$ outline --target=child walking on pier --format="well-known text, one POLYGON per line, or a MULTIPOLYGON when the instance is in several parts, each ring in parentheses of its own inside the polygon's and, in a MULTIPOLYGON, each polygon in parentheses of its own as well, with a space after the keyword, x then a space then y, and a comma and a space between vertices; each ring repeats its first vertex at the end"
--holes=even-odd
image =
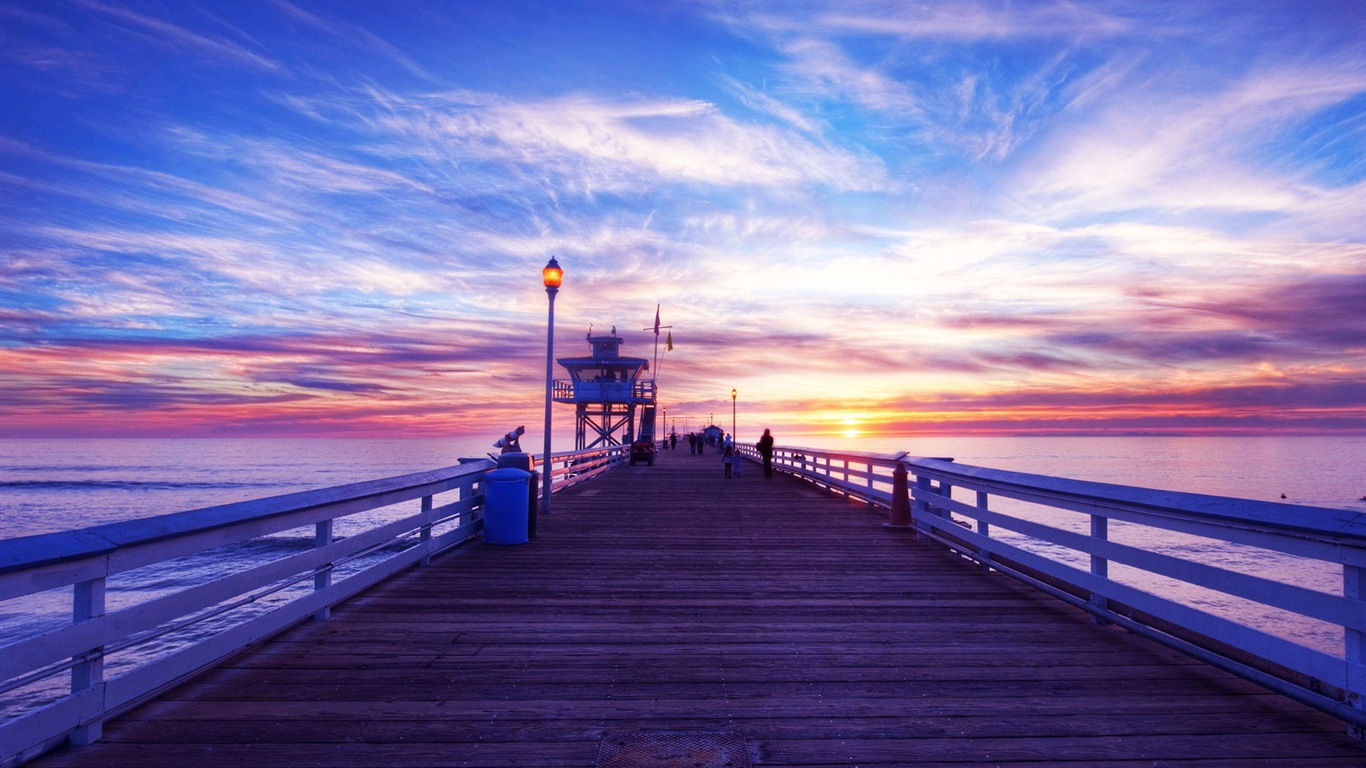
POLYGON ((722 461, 724 466, 725 478, 730 479, 733 475, 733 466, 735 459, 733 446, 728 444, 724 448, 722 452, 722 461))

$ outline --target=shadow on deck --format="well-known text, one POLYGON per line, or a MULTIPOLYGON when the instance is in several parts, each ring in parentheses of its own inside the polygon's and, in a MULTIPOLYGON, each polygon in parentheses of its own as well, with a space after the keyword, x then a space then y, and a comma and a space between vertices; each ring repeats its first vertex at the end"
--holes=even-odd
POLYGON ((881 514, 784 476, 766 482, 751 463, 736 480, 724 480, 718 454, 693 455, 663 451, 654 467, 625 467, 558 495, 534 542, 513 548, 476 544, 399 576, 336 610, 331 621, 306 624, 107 726, 102 743, 49 755, 32 765, 57 766, 472 766, 731 765, 1075 766, 1364 766, 1366 747, 1347 737, 1342 723, 1112 627, 1097 627, 1082 613, 903 533, 883 530, 881 514), (693 746, 658 747, 650 761, 627 762, 614 751, 640 733, 685 733, 693 746), (742 737, 743 760, 705 747, 742 737))

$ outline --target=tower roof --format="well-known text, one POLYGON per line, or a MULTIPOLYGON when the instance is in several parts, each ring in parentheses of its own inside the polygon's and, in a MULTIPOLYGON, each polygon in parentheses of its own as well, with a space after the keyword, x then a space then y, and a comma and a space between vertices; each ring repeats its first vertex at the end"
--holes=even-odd
POLYGON ((591 329, 587 337, 590 347, 591 357, 569 357, 556 359, 558 363, 572 372, 586 368, 609 368, 613 370, 633 369, 637 371, 644 367, 649 367, 647 358, 625 357, 620 355, 620 345, 626 341, 617 335, 615 326, 613 326, 609 335, 593 335, 591 329))

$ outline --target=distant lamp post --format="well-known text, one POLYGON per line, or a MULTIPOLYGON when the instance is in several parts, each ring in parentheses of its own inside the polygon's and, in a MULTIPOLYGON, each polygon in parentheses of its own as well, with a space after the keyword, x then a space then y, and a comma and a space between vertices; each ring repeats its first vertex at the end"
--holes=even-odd
POLYGON ((543 283, 549 300, 547 340, 544 440, 541 514, 550 514, 552 488, 551 453, 553 370, 554 314, 554 304, 558 290, 562 283, 563 271, 553 256, 542 270, 543 283))
POLYGON ((738 437, 736 427, 736 408, 737 390, 733 388, 731 393, 732 399, 732 429, 731 436, 738 446, 738 437))

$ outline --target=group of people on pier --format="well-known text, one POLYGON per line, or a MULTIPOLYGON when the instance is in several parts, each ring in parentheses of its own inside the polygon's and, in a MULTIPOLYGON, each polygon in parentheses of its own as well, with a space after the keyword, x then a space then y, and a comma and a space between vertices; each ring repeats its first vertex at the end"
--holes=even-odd
MULTIPOLYGON (((708 444, 718 448, 721 455, 726 478, 734 478, 739 476, 742 460, 732 435, 723 433, 717 430, 713 433, 710 429, 703 433, 690 432, 686 437, 691 455, 702 455, 708 444)), ((766 428, 755 447, 762 458, 765 479, 773 477, 772 461, 774 446, 774 439, 770 430, 766 428)), ((670 443, 675 449, 677 444, 677 435, 673 434, 670 443)))

